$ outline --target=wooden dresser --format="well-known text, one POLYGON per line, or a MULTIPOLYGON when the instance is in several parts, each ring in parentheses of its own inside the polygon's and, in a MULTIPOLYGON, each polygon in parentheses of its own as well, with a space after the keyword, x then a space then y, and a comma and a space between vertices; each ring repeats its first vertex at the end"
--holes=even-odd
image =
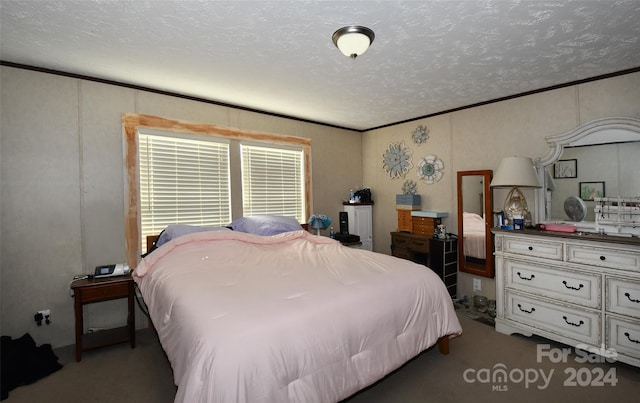
POLYGON ((398 209, 397 214, 398 220, 397 231, 429 236, 433 236, 435 231, 436 227, 442 223, 442 217, 447 217, 447 213, 416 211, 398 209))
POLYGON ((496 295, 497 310, 496 331, 506 334, 519 333, 529 336, 535 334, 582 349, 597 350, 607 355, 615 350, 616 360, 640 367, 640 239, 593 234, 563 234, 532 230, 516 231, 494 230, 495 241, 496 295))
POLYGON ((405 232, 392 232, 391 235, 392 242, 391 247, 392 255, 401 258, 425 265, 435 272, 443 281, 448 290, 450 295, 455 299, 457 290, 457 238, 439 239, 429 236, 413 234, 405 232))

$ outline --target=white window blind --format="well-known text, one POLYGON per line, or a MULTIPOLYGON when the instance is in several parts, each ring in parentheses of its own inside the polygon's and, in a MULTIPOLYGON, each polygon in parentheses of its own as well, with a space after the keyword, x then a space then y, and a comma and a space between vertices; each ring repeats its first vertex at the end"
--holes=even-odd
POLYGON ((141 231, 143 251, 146 247, 146 235, 158 235, 163 229, 172 224, 183 224, 205 226, 225 226, 231 221, 230 200, 229 143, 206 140, 199 140, 138 132, 140 189, 141 231))
POLYGON ((273 146, 260 146, 244 143, 241 145, 242 167, 243 205, 244 216, 259 215, 273 215, 292 216, 297 218, 300 223, 305 221, 305 198, 303 160, 303 152, 300 148, 295 150, 273 146))

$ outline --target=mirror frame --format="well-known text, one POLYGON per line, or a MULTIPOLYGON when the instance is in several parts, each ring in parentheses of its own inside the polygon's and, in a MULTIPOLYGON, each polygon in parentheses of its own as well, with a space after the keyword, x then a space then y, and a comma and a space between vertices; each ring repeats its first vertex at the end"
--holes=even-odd
POLYGON ((492 195, 490 186, 493 170, 473 170, 469 171, 457 171, 458 222, 458 243, 459 271, 479 276, 494 278, 493 242, 493 236, 491 229, 493 226, 492 195), (464 254, 463 215, 464 209, 463 204, 462 179, 466 176, 483 176, 484 205, 483 205, 485 221, 485 254, 486 258, 484 264, 473 262, 466 262, 464 254))
POLYGON ((536 201, 534 222, 541 222, 550 221, 554 219, 546 216, 545 191, 546 180, 545 175, 546 167, 554 163, 560 158, 565 147, 570 146, 605 144, 627 141, 635 138, 640 141, 640 119, 625 117, 611 117, 592 120, 565 133, 557 135, 548 136, 544 138, 550 148, 547 155, 534 160, 538 178, 543 187, 542 189, 536 189, 535 196, 536 201))

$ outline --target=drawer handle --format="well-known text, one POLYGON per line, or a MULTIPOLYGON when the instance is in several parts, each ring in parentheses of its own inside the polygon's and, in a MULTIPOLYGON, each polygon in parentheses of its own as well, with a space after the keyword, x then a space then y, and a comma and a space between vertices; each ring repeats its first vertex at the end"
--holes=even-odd
POLYGON ((601 261, 605 261, 606 259, 606 257, 605 256, 601 256, 599 257, 601 261))
POLYGON ((635 340, 631 338, 629 333, 627 332, 624 333, 624 334, 629 340, 630 341, 637 344, 640 344, 640 340, 635 340))
POLYGON ((579 327, 584 324, 584 321, 580 320, 579 323, 575 323, 569 322, 567 316, 563 316, 564 321, 568 324, 577 327, 579 327))
POLYGON ((531 310, 527 310, 522 308, 521 304, 519 304, 517 305, 519 309, 523 312, 527 313, 531 313, 535 312, 535 308, 533 307, 532 306, 531 310))
POLYGON ((628 292, 624 294, 630 301, 636 303, 640 303, 640 299, 632 299, 629 293, 628 292))
POLYGON ((414 241, 414 244, 420 246, 426 245, 423 243, 425 242, 418 242, 414 241))
POLYGON ((583 288, 584 286, 583 284, 579 284, 579 286, 577 287, 569 286, 566 281, 564 281, 562 282, 567 289, 575 290, 579 290, 583 288))
POLYGON ((517 272, 517 274, 519 277, 519 278, 524 280, 529 281, 533 280, 535 277, 536 276, 532 274, 531 276, 527 278, 528 277, 523 277, 520 272, 517 272))
POLYGON ((529 251, 532 251, 533 249, 532 245, 531 247, 530 245, 528 248, 529 251))
POLYGON ((395 242, 400 243, 404 243, 407 241, 403 239, 396 239, 395 242))

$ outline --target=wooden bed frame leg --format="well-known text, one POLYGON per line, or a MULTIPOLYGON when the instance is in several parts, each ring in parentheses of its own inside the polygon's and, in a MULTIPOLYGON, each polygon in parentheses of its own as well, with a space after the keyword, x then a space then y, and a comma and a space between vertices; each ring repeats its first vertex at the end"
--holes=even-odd
POLYGON ((438 343, 439 350, 441 354, 446 355, 448 355, 450 350, 449 349, 449 337, 450 336, 446 335, 444 336, 439 338, 438 343))

